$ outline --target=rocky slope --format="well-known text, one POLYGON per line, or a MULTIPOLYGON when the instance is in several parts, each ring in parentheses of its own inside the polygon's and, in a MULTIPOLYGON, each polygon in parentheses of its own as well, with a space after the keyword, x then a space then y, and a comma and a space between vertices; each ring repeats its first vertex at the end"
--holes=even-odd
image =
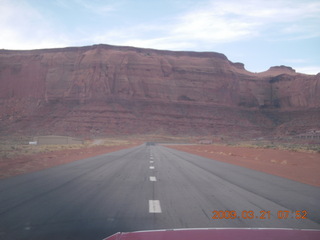
POLYGON ((93 136, 112 134, 156 133, 173 134, 212 134, 242 136, 262 136, 268 134, 293 134, 312 129, 320 129, 320 75, 307 75, 296 73, 290 66, 271 67, 267 72, 253 73, 246 71, 243 64, 230 62, 223 54, 208 52, 178 52, 103 45, 93 45, 95 46, 23 51, 0 50, 0 134, 44 134, 89 135, 93 136))

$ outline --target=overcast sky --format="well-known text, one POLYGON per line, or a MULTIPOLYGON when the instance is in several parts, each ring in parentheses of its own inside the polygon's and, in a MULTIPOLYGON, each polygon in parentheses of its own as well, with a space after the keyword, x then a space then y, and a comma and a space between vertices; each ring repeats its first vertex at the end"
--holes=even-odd
POLYGON ((247 70, 254 72, 266 71, 270 66, 283 65, 291 66, 299 72, 314 74, 320 72, 320 0, 314 0, 147 0, 0 0, 0 49, 32 49, 90 45, 102 43, 107 44, 171 50, 206 51, 220 52, 226 55, 230 61, 244 63, 247 70))

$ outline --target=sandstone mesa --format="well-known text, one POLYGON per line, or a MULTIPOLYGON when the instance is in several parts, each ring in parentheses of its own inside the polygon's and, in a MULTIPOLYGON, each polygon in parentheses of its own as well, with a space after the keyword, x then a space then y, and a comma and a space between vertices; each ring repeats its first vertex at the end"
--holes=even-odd
POLYGON ((181 52, 102 45, 92 46, 20 51, 10 50, 0 50, 0 135, 15 134, 58 134, 80 136, 99 136, 123 134, 139 134, 154 133, 180 135, 225 135, 246 137, 294 135, 313 129, 320 130, 320 74, 308 75, 295 72, 292 68, 284 66, 272 67, 267 72, 255 73, 247 71, 242 63, 233 63, 223 54, 211 52, 181 52))

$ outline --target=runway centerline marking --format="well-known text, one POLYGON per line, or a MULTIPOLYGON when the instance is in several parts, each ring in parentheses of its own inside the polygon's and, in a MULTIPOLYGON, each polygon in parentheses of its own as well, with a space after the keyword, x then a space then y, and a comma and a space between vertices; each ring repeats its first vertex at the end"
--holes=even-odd
POLYGON ((155 167, 153 166, 148 167, 151 169, 155 169, 155 167))
POLYGON ((154 163, 154 161, 150 161, 150 163, 154 163))
POLYGON ((159 213, 163 212, 161 210, 160 201, 158 200, 149 200, 149 213, 159 213))
POLYGON ((150 178, 150 181, 157 181, 156 177, 154 176, 150 176, 149 180, 150 178))

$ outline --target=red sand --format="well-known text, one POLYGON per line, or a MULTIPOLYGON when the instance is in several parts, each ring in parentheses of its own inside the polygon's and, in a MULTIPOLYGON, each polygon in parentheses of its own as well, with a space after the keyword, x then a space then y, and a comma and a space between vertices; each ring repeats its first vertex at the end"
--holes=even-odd
POLYGON ((129 148, 140 145, 136 143, 137 144, 132 144, 113 146, 97 146, 88 148, 78 149, 73 149, 42 153, 19 157, 6 159, 0 159, 0 179, 9 177, 30 172, 32 172, 59 165, 99 155, 120 150, 122 149, 129 148))
POLYGON ((167 146, 175 149, 212 159, 237 165, 286 178, 308 184, 315 186, 320 186, 320 154, 316 153, 294 152, 295 151, 268 149, 226 146, 212 145, 170 145, 172 146, 167 146))

